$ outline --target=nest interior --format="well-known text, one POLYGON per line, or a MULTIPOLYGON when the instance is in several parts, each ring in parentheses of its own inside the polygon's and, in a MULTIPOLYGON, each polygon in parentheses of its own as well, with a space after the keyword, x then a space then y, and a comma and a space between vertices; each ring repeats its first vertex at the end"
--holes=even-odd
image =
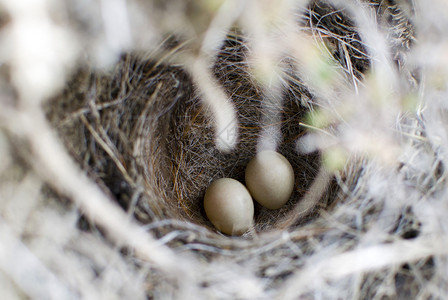
MULTIPOLYGON (((217 178, 228 177, 244 182, 245 167, 256 152, 256 145, 262 126, 272 126, 268 124, 260 125, 261 114, 266 112, 261 110, 261 92, 248 73, 240 37, 234 36, 227 40, 214 68, 217 77, 231 97, 237 111, 240 124, 240 141, 232 153, 224 153, 216 149, 213 122, 210 114, 197 95, 189 75, 180 67, 153 63, 131 55, 125 55, 111 75, 94 75, 88 71, 80 71, 70 85, 62 101, 58 99, 60 111, 54 111, 55 105, 51 105, 50 117, 59 129, 69 148, 80 164, 126 209, 134 207, 140 220, 146 222, 167 218, 182 219, 213 228, 206 218, 202 206, 202 199, 208 185, 217 178)), ((256 206, 256 228, 261 229, 270 227, 302 197, 312 182, 319 167, 319 157, 317 153, 299 156, 295 155, 296 141, 305 131, 299 124, 309 109, 301 95, 309 97, 303 87, 291 82, 291 89, 284 95, 285 103, 281 127, 283 138, 278 150, 292 162, 296 176, 296 186, 292 198, 283 209, 272 211, 256 206)))

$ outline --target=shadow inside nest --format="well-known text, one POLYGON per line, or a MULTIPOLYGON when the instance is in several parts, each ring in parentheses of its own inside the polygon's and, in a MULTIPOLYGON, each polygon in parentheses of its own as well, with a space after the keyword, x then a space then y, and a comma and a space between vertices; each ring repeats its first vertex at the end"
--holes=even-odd
MULTIPOLYGON (((244 174, 247 163, 256 153, 256 149, 262 129, 279 124, 261 124, 262 115, 272 113, 262 106, 262 93, 249 74, 249 70, 243 50, 243 42, 239 36, 233 36, 227 40, 216 62, 214 69, 215 75, 233 102, 237 112, 239 124, 239 141, 234 150, 227 154, 216 149, 214 138, 215 135, 211 115, 196 96, 180 101, 177 106, 173 109, 167 146, 171 161, 171 168, 174 175, 173 186, 176 198, 185 215, 189 218, 207 226, 211 226, 206 220, 202 205, 202 200, 206 189, 211 182, 219 178, 229 177, 244 183, 244 174)), ((319 168, 319 155, 315 153, 299 156, 296 152, 296 143, 298 138, 304 134, 304 128, 299 125, 308 111, 308 103, 310 96, 303 87, 299 84, 297 79, 291 78, 288 90, 283 95, 284 106, 282 112, 281 127, 282 139, 278 149, 291 163, 295 171, 296 184, 292 197, 285 206, 277 210, 268 210, 255 203, 255 229, 260 230, 272 228, 278 220, 284 216, 304 194, 311 184, 319 168)))

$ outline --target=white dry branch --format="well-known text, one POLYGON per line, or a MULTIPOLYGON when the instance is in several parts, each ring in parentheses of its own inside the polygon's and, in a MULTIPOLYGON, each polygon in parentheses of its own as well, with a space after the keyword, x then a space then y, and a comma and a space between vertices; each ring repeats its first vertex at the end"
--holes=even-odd
POLYGON ((33 165, 35 171, 51 185, 60 192, 70 197, 88 217, 92 221, 106 230, 108 236, 119 245, 132 247, 137 255, 150 261, 161 269, 168 270, 180 276, 187 276, 183 264, 178 262, 174 254, 163 246, 158 245, 142 228, 128 219, 127 214, 120 209, 117 204, 113 203, 73 162, 55 136, 40 110, 30 110, 17 112, 9 111, 7 116, 3 116, 3 120, 7 120, 8 124, 15 124, 10 130, 14 134, 28 141, 32 150, 32 158, 29 163, 33 165), (18 120, 21 126, 16 126, 18 120))
POLYGON ((279 299, 296 299, 301 296, 314 289, 318 289, 321 284, 328 280, 333 281, 351 275, 355 275, 360 276, 366 273, 379 270, 383 268, 394 266, 427 258, 433 256, 444 256, 448 255, 448 237, 443 235, 420 238, 410 241, 397 240, 390 244, 381 244, 357 249, 340 254, 336 254, 318 262, 314 261, 312 257, 310 259, 311 263, 284 284, 284 288, 280 294, 279 299))
POLYGON ((217 147, 222 151, 227 152, 233 150, 237 143, 239 134, 238 129, 238 121, 236 116, 236 112, 229 98, 218 84, 211 71, 206 61, 203 57, 196 57, 198 58, 193 58, 191 62, 187 64, 188 69, 190 72, 199 92, 203 97, 203 101, 211 111, 215 122, 215 139, 217 147))

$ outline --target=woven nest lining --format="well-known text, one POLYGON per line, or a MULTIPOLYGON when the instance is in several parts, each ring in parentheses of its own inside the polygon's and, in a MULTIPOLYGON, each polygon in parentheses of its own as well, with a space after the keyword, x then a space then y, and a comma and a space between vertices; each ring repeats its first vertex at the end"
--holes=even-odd
MULTIPOLYGON (((97 111, 97 116, 91 112, 80 118, 64 117, 63 124, 58 126, 62 131, 75 130, 77 141, 73 135, 67 137, 70 148, 84 157, 77 157, 88 165, 120 203, 127 208, 131 205, 137 205, 138 216, 144 221, 173 218, 189 221, 213 228, 206 218, 202 205, 203 196, 207 187, 213 180, 224 177, 234 178, 244 183, 245 166, 254 155, 262 126, 275 126, 276 124, 260 124, 263 112, 261 106, 261 92, 247 75, 247 66, 243 59, 241 41, 235 38, 228 40, 223 49, 225 56, 218 56, 215 75, 225 86, 236 108, 240 125, 240 141, 233 152, 225 153, 216 148, 212 115, 201 102, 187 73, 180 68, 153 64, 131 56, 124 58, 111 77, 86 80, 93 81, 86 94, 95 93, 95 101, 88 104, 97 111), (133 190, 138 186, 137 182, 143 183, 145 190, 140 197, 133 196, 133 190), (134 78, 125 88, 117 86, 122 77, 134 78), (111 140, 108 145, 106 138, 105 131, 111 140), (115 98, 107 98, 113 93, 117 94, 115 98), (104 80, 110 80, 106 85, 104 80)), ((303 196, 311 184, 319 168, 319 154, 297 155, 296 141, 305 131, 300 125, 310 107, 301 96, 305 90, 291 82, 292 89, 285 93, 281 124, 282 138, 278 151, 288 158, 294 168, 296 177, 296 187, 291 199, 281 210, 267 210, 256 204, 255 228, 259 230, 273 227, 303 196)), ((67 103, 74 103, 70 95, 67 103)))

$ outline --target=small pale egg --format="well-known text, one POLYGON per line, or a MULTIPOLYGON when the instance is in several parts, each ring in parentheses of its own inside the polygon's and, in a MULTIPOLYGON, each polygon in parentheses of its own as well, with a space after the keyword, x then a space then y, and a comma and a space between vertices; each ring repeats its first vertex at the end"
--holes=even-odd
POLYGON ((274 151, 261 151, 251 160, 247 166, 245 174, 246 185, 252 196, 255 200, 263 206, 269 209, 277 209, 283 206, 289 199, 292 193, 294 186, 294 172, 292 167, 288 160, 282 155, 274 151))
POLYGON ((213 225, 222 232, 229 235, 240 235, 247 231, 252 226, 254 213, 254 206, 252 198, 245 186, 238 181, 230 178, 222 178, 213 182, 208 188, 204 197, 204 208, 207 216, 213 225))

